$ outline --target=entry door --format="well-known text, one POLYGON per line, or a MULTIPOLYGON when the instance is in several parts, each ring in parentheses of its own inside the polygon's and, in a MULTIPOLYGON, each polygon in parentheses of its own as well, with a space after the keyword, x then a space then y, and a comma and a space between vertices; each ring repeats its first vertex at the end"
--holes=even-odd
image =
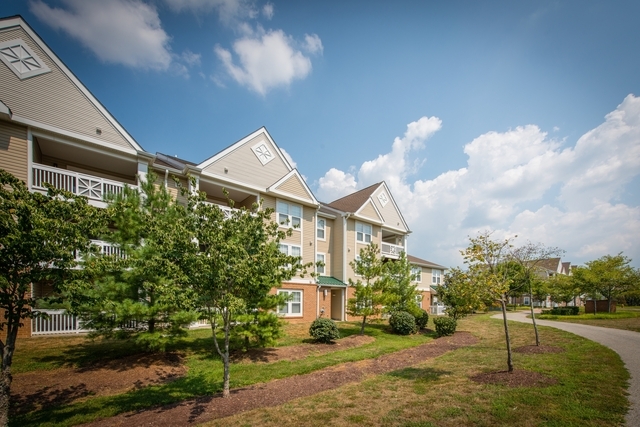
POLYGON ((331 289, 331 319, 336 320, 342 320, 342 289, 331 289))

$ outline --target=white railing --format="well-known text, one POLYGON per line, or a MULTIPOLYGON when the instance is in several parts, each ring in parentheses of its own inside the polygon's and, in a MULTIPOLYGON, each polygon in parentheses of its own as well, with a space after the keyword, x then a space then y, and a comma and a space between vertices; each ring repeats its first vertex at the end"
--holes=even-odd
POLYGON ((401 246, 382 242, 381 245, 381 254, 383 255, 390 256, 399 257, 402 251, 403 252, 405 247, 401 246))
POLYGON ((81 319, 74 315, 67 313, 66 310, 42 310, 40 309, 35 311, 47 314, 47 317, 36 317, 31 320, 31 330, 32 335, 63 334, 84 333, 89 332, 89 330, 83 329, 81 319))
POLYGON ((106 179, 39 164, 33 164, 32 168, 33 182, 31 188, 42 191, 46 191, 45 182, 58 189, 62 189, 70 192, 76 195, 85 196, 89 199, 102 202, 107 194, 119 194, 123 191, 125 184, 123 183, 106 179))
POLYGON ((233 211, 238 210, 228 206, 222 205, 220 205, 216 203, 208 202, 204 202, 205 204, 210 205, 216 206, 222 210, 225 217, 226 218, 230 218, 232 214, 233 211))
MULTIPOLYGON (((122 248, 115 244, 100 240, 96 240, 92 239, 91 241, 92 245, 96 245, 100 248, 99 253, 103 255, 115 255, 121 258, 127 258, 122 248)), ((75 261, 82 261, 82 253, 76 250, 75 257, 75 261)))
POLYGON ((438 315, 438 316, 446 314, 445 313, 445 309, 446 307, 442 305, 432 305, 430 308, 430 314, 434 315, 438 315))

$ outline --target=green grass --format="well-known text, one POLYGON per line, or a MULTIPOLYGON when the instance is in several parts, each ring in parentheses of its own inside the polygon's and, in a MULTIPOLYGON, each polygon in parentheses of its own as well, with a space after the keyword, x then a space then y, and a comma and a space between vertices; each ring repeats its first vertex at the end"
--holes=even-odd
POLYGON ((572 323, 577 323, 589 325, 628 330, 640 332, 640 307, 618 307, 616 313, 606 313, 586 314, 582 312, 578 315, 563 316, 544 314, 546 315, 537 315, 536 318, 544 320, 551 320, 572 323))
MULTIPOLYGON (((558 384, 544 388, 532 387, 509 388, 504 386, 474 383, 469 377, 479 373, 506 370, 506 353, 501 320, 490 319, 491 313, 460 320, 458 329, 470 331, 482 339, 479 344, 454 351, 408 368, 382 375, 370 377, 363 382, 348 385, 272 408, 262 408, 205 424, 209 426, 244 425, 277 426, 292 426, 299 425, 325 427, 355 424, 366 426, 548 426, 618 426, 623 424, 628 404, 625 392, 628 376, 622 362, 616 353, 600 345, 574 335, 551 328, 540 327, 542 344, 564 348, 566 352, 554 354, 528 354, 514 353, 515 368, 538 372, 556 379, 558 384), (315 413, 327 414, 330 410, 331 415, 320 420, 313 418, 315 413)), ((513 348, 534 343, 532 326, 509 321, 513 348)))
MULTIPOLYGON (((186 376, 168 384, 153 386, 113 396, 97 397, 73 404, 52 408, 17 416, 11 420, 11 425, 22 426, 62 426, 79 424, 125 412, 178 402, 193 397, 213 394, 222 391, 222 363, 218 356, 213 354, 213 346, 209 331, 190 331, 190 338, 174 343, 169 350, 185 353, 188 372, 186 376)), ((293 361, 280 361, 269 364, 232 364, 231 369, 231 387, 238 387, 311 372, 328 366, 371 358, 419 345, 432 339, 429 335, 421 334, 405 337, 389 334, 385 325, 371 325, 366 327, 366 334, 375 337, 375 342, 359 347, 293 361)), ((54 369, 61 367, 76 367, 85 366, 100 358, 110 359, 122 357, 137 350, 120 342, 102 341, 80 343, 78 336, 67 339, 51 338, 50 344, 54 342, 58 348, 47 344, 47 339, 39 337, 33 345, 27 340, 22 341, 23 348, 16 356, 16 365, 20 371, 54 369)), ((297 325, 291 325, 292 333, 282 340, 288 344, 304 342, 308 339, 297 325)), ((339 327, 342 337, 359 332, 359 324, 343 323, 339 327)))

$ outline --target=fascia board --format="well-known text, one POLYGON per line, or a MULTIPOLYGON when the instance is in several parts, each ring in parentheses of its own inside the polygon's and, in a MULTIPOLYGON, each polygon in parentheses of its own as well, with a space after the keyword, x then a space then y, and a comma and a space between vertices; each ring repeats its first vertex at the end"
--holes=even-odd
POLYGON ((278 187, 292 177, 295 176, 299 179, 308 195, 313 202, 314 205, 319 205, 319 203, 304 180, 301 175, 297 170, 298 169, 293 169, 288 173, 266 189, 268 192, 277 191, 277 187, 278 187))
POLYGON ((136 150, 145 151, 135 140, 120 124, 88 89, 80 81, 73 73, 58 57, 27 23, 20 17, 0 21, 0 30, 15 27, 20 27, 26 32, 73 83, 116 129, 136 150))
MULTIPOLYGON (((97 147, 92 145, 84 144, 64 138, 59 136, 46 133, 42 133, 32 128, 31 133, 33 136, 50 140, 72 146, 84 148, 94 152, 103 153, 107 152, 112 156, 118 157, 125 160, 133 160, 137 159, 139 152, 127 149, 124 147, 119 147, 117 148, 111 144, 100 143, 93 141, 88 142, 94 143, 100 147, 97 147)), ((72 138, 80 140, 87 140, 87 138, 83 138, 82 136, 66 135, 72 138)))

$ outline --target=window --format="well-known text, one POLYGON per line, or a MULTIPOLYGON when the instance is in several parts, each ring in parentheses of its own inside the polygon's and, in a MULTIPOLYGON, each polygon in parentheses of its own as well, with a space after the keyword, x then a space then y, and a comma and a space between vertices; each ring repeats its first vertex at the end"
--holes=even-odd
POLYGON ((285 227, 300 227, 301 223, 302 212, 302 208, 301 206, 279 201, 277 201, 276 205, 276 209, 278 217, 278 223, 285 227))
POLYGON ((525 296, 524 299, 524 303, 525 305, 529 305, 530 303, 530 298, 527 296, 525 296))
POLYGON ((356 238, 357 242, 371 243, 372 239, 372 227, 373 226, 361 223, 356 223, 356 238))
POLYGON ((278 308, 278 313, 285 316, 302 316, 302 291, 296 290, 278 290, 278 295, 283 294, 289 298, 287 302, 278 308))
MULTIPOLYGON (((316 257, 316 261, 319 262, 325 263, 325 254, 323 253, 318 253, 316 257)), ((317 273, 320 274, 325 274, 325 265, 321 266, 317 266, 317 273)))
POLYGON ((323 240, 325 240, 325 233, 326 221, 323 219, 318 219, 317 222, 317 238, 323 240))
POLYGON ((412 279, 416 282, 421 283, 422 269, 423 268, 415 266, 411 268, 411 275, 412 275, 414 279, 412 279))
POLYGON ((432 284, 434 284, 439 285, 441 282, 441 271, 439 270, 432 270, 432 284))
POLYGON ((421 295, 416 295, 415 297, 417 306, 420 308, 424 308, 422 306, 423 296, 421 295))
MULTIPOLYGON (((285 244, 280 244, 279 247, 280 252, 281 252, 286 255, 297 257, 301 257, 301 248, 300 246, 285 244)), ((290 263, 287 267, 287 268, 291 269, 291 265, 290 263)))

